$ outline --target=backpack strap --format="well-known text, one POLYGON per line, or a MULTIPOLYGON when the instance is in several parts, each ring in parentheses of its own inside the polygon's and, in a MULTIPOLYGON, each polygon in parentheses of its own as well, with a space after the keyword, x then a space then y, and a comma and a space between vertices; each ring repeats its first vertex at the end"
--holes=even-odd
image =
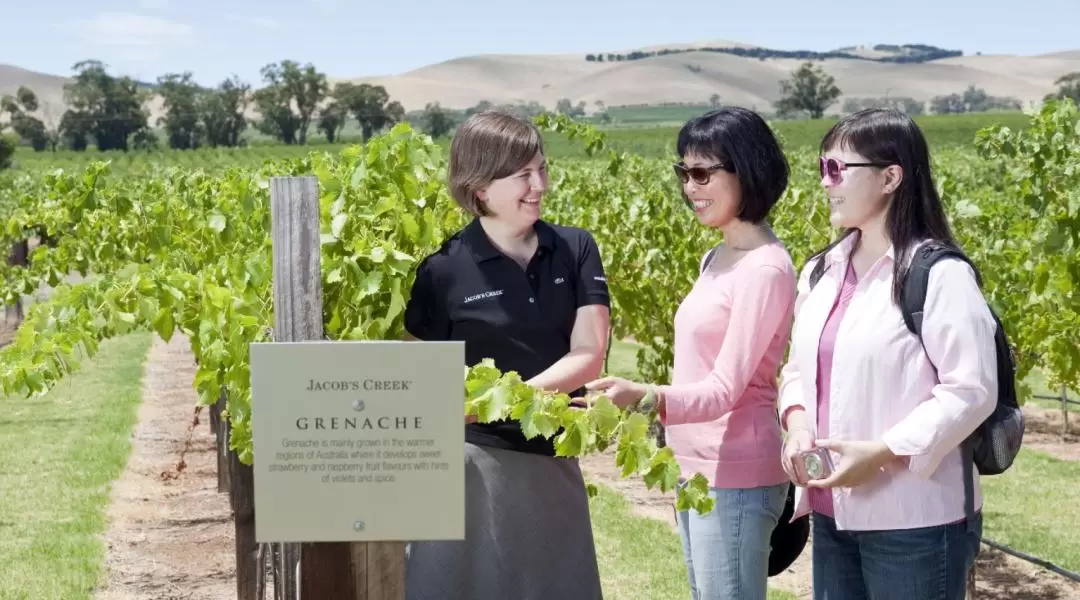
POLYGON ((809 285, 811 289, 816 285, 825 272, 825 256, 823 253, 818 259, 811 271, 809 278, 809 285))
POLYGON ((930 272, 936 262, 945 258, 956 258, 971 264, 970 260, 963 252, 956 248, 932 241, 925 244, 915 250, 903 282, 900 299, 902 316, 909 331, 921 338, 921 329, 930 272))
POLYGON ((707 267, 719 246, 718 245, 711 248, 704 258, 699 268, 699 274, 704 272, 705 268, 707 267))
MULTIPOLYGON (((937 261, 947 258, 956 258, 972 264, 969 258, 958 249, 936 242, 929 242, 915 250, 901 289, 901 310, 906 327, 922 341, 921 331, 930 270, 937 261)), ((966 519, 966 527, 969 532, 973 531, 975 514, 974 499, 974 458, 970 440, 966 439, 959 444, 962 460, 962 474, 964 489, 964 511, 966 519)))

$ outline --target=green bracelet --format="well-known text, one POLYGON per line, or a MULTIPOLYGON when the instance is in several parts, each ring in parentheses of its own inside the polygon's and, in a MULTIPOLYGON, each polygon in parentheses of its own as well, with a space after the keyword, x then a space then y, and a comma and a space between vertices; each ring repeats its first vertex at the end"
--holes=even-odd
POLYGON ((635 411, 650 414, 650 416, 657 411, 657 405, 655 389, 651 386, 647 386, 647 393, 635 404, 634 409, 635 411))

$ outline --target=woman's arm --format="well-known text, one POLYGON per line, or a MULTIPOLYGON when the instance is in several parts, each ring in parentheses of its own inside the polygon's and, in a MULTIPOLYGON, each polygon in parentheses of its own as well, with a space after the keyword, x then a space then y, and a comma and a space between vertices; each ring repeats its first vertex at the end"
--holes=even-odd
POLYGON ((993 413, 997 400, 997 364, 995 340, 996 324, 969 265, 957 259, 946 259, 934 266, 930 272, 922 326, 923 345, 930 360, 936 368, 939 383, 934 386, 929 397, 885 433, 882 440, 895 455, 908 457, 909 469, 924 477, 929 477, 937 468, 941 460, 975 430, 978 425, 993 413))
POLYGON ((602 369, 607 345, 610 316, 609 308, 604 305, 587 305, 577 309, 575 322, 571 336, 569 352, 551 366, 527 381, 530 385, 551 391, 569 393, 579 388, 599 375, 602 369))
MULTIPOLYGON (((800 275, 794 308, 792 333, 788 350, 787 361, 780 370, 780 374, 778 408, 781 428, 790 432, 794 428, 810 428, 805 411, 800 368, 797 358, 796 342, 794 332, 802 308, 810 291, 809 276, 817 261, 808 261, 800 275)), ((823 256, 817 260, 824 260, 823 256)))

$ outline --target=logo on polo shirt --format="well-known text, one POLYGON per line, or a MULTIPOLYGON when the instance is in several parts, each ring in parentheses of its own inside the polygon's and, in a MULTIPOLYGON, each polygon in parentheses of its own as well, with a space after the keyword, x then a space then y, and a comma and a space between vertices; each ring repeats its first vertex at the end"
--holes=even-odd
POLYGON ((464 303, 469 303, 477 300, 500 296, 503 294, 503 290, 495 290, 469 296, 464 299, 464 303))
POLYGON ((556 285, 564 283, 565 279, 562 277, 556 277, 558 278, 554 279, 554 284, 556 284, 556 285))

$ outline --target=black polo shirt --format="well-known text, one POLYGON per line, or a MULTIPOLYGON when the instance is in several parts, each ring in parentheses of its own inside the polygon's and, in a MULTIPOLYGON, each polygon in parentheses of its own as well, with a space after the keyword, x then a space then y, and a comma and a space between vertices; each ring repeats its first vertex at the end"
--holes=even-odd
MULTIPOLYGON (((471 366, 490 357, 501 371, 516 371, 526 381, 549 367, 569 352, 577 308, 592 304, 611 305, 600 253, 592 236, 585 230, 538 221, 535 225, 539 247, 524 271, 517 262, 501 253, 489 239, 476 218, 471 223, 444 242, 440 249, 420 262, 405 315, 405 329, 417 339, 465 341, 467 365, 471 366)), ((553 442, 540 436, 526 441, 517 422, 503 421, 492 424, 467 424, 466 440, 473 443, 554 456, 553 442)), ((570 396, 584 395, 581 388, 570 396)))

